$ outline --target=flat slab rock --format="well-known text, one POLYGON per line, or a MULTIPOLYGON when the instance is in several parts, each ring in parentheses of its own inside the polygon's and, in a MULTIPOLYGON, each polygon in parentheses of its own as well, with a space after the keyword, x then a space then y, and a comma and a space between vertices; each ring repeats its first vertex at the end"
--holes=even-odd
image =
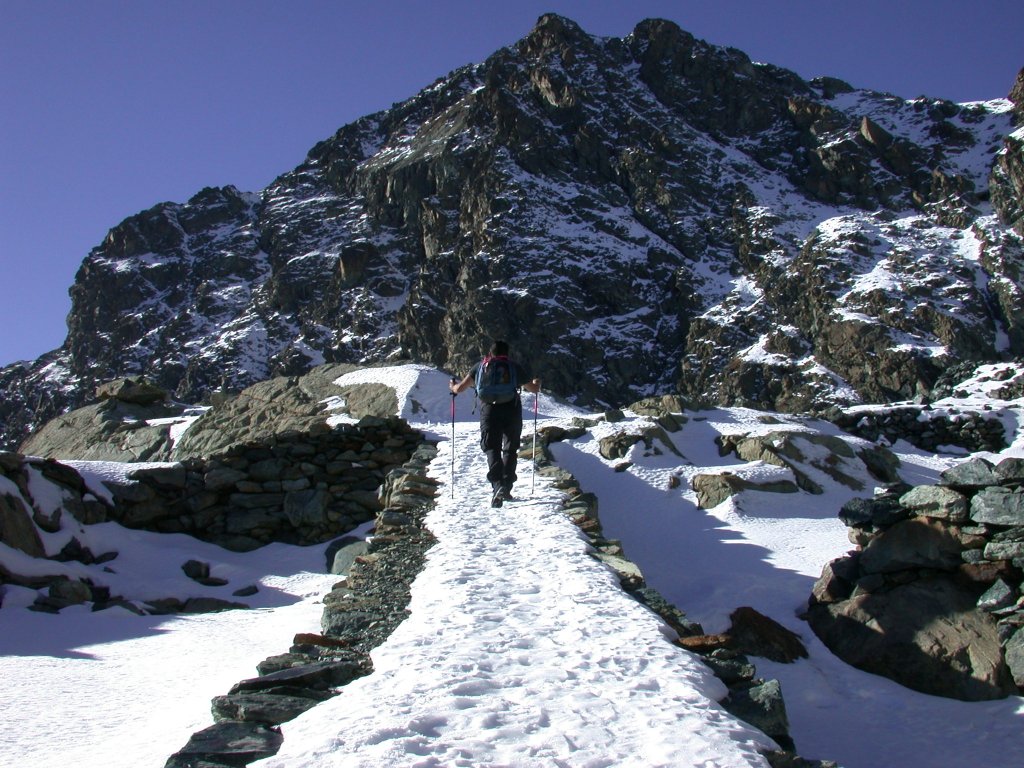
POLYGON ((296 717, 319 703, 319 699, 263 692, 248 692, 215 697, 211 706, 215 721, 244 721, 270 725, 279 725, 296 717))
POLYGON ((256 723, 226 721, 216 724, 194 734, 184 748, 168 759, 164 768, 201 768, 204 764, 210 766, 244 766, 277 753, 284 739, 278 730, 256 723))

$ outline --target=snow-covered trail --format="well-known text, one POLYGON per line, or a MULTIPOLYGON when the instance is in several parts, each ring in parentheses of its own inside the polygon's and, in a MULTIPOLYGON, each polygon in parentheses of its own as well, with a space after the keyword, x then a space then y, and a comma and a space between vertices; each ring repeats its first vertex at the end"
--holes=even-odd
POLYGON ((611 572, 588 554, 588 542, 560 510, 561 494, 538 476, 532 497, 529 464, 523 462, 515 492, 524 499, 491 509, 482 453, 477 449, 477 426, 471 422, 458 424, 455 495, 451 499, 452 442, 444 439, 430 473, 444 484, 426 524, 438 539, 412 589, 411 615, 374 654, 375 673, 347 685, 342 694, 283 726, 285 742, 280 754, 258 764, 264 766, 601 766, 622 765, 765 766, 756 749, 773 749, 771 740, 727 714, 717 702, 727 691, 696 657, 670 644, 670 632, 658 618, 626 595, 611 572))

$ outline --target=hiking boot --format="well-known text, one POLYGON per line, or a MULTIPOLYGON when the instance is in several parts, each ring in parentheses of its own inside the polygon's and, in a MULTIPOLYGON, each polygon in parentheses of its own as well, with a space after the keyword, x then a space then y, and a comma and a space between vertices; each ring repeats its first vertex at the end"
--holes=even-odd
POLYGON ((498 508, 502 506, 504 500, 503 496, 503 492, 501 488, 497 488, 494 492, 492 496, 491 503, 491 507, 498 508))

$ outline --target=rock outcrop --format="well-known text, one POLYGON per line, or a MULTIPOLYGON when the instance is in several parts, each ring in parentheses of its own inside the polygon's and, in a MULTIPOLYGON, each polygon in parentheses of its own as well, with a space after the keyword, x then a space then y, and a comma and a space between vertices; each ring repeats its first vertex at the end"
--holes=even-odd
POLYGON ((944 472, 939 486, 894 486, 871 499, 856 499, 845 505, 839 516, 851 527, 851 538, 859 547, 853 554, 829 563, 814 588, 806 618, 816 633, 837 655, 857 667, 882 675, 922 692, 966 700, 984 700, 1007 696, 1024 689, 1024 598, 1021 591, 1024 562, 1024 460, 1007 458, 995 466, 976 458, 944 472))
POLYGON ((346 418, 354 421, 367 416, 387 419, 399 409, 395 389, 382 384, 358 384, 339 386, 333 382, 345 374, 361 369, 359 365, 339 364, 318 366, 301 376, 277 377, 258 383, 239 392, 218 391, 211 394, 209 406, 190 406, 166 400, 167 393, 149 384, 144 391, 136 382, 128 389, 122 379, 97 386, 98 402, 73 410, 47 423, 22 443, 20 453, 59 460, 113 461, 125 462, 170 461, 212 456, 240 443, 272 442, 277 434, 304 433, 323 429, 331 419, 346 418))

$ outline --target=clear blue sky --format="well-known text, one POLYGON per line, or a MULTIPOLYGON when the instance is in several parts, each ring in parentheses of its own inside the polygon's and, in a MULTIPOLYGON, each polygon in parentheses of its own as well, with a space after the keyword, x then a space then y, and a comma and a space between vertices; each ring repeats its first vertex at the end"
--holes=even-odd
POLYGON ((446 0, 351 2, 347 0, 0 0, 0 365, 37 356, 61 345, 66 334, 67 291, 84 256, 122 219, 162 201, 183 202, 205 186, 233 185, 254 192, 302 161, 308 149, 351 120, 404 99, 459 66, 478 61, 527 34, 541 14, 550 10, 572 18, 593 35, 624 36, 643 18, 665 17, 708 42, 740 48, 754 59, 790 68, 805 78, 828 75, 909 98, 924 95, 967 101, 1006 97, 1024 60, 1024 0, 855 0, 748 0, 589 0, 446 0))

